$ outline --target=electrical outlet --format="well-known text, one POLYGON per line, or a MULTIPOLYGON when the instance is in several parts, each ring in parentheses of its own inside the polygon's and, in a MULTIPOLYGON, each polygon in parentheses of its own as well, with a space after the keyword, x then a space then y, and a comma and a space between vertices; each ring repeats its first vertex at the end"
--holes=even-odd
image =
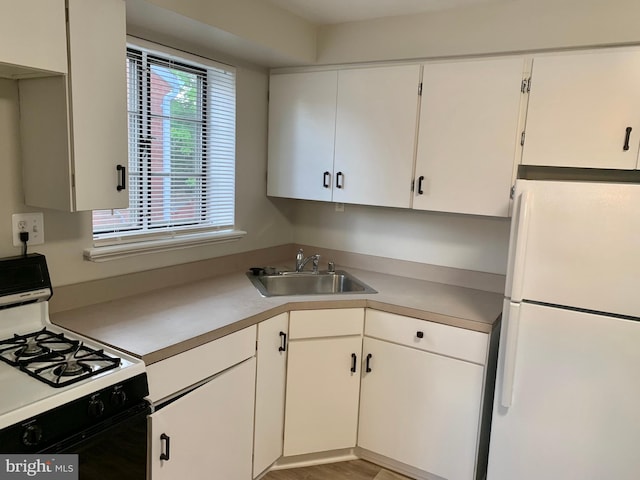
POLYGON ((44 244, 44 230, 43 213, 23 213, 21 214, 12 214, 13 245, 18 247, 23 245, 19 236, 20 232, 27 231, 29 234, 28 246, 44 244))
POLYGON ((335 203, 335 211, 338 212, 344 212, 344 203, 335 203))

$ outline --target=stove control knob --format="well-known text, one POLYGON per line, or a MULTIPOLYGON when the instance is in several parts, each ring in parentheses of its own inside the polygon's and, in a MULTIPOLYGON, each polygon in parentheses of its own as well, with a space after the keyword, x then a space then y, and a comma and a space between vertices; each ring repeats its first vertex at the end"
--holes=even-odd
POLYGON ((105 410, 105 406, 102 400, 96 396, 92 398, 89 402, 88 407, 88 414, 92 417, 96 418, 102 416, 105 410))
POLYGON ((22 441, 25 446, 36 446, 41 442, 43 434, 42 428, 36 424, 30 424, 24 428, 22 435, 22 441))
POLYGON ((117 387, 113 390, 113 391, 110 398, 111 404, 116 407, 120 407, 124 406, 127 400, 127 396, 125 391, 117 387))

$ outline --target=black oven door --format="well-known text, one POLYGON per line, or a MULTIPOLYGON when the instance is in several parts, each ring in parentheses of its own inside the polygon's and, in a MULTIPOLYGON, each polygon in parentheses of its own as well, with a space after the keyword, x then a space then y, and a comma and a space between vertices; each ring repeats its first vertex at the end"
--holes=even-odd
POLYGON ((138 404, 121 413, 115 417, 96 425, 65 440, 47 448, 39 453, 55 453, 78 454, 79 458, 79 480, 146 480, 147 464, 147 416, 150 412, 149 404, 145 401, 138 404))

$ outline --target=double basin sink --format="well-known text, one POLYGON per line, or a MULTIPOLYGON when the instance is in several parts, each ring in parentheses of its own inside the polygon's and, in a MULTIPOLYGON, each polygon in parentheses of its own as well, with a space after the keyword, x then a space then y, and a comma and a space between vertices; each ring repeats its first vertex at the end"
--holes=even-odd
POLYGON ((345 271, 339 270, 333 272, 281 272, 267 275, 263 272, 248 272, 247 277, 264 297, 292 295, 335 294, 355 294, 378 293, 374 289, 345 271))

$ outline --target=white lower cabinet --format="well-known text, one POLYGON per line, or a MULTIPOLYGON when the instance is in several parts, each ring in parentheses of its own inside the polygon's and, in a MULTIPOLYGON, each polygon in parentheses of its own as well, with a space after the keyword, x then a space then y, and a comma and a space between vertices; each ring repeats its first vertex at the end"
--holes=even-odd
POLYGON ((253 475, 254 479, 283 455, 283 445, 285 390, 287 357, 288 313, 284 313, 258 324, 256 391, 254 442, 253 475))
POLYGON ((363 374, 362 383, 358 445, 365 449, 450 480, 472 479, 474 474, 483 374, 483 367, 473 364, 374 339, 365 338, 363 352, 365 358, 371 354, 369 362, 371 371, 363 374))
POLYGON ((284 445, 284 456, 290 456, 354 447, 356 443, 360 381, 360 365, 364 308, 291 312, 286 397, 284 445))
POLYGON ((149 398, 154 404, 154 411, 148 418, 150 443, 149 448, 149 480, 160 480, 220 478, 226 480, 250 480, 252 476, 252 461, 256 367, 255 351, 256 327, 252 326, 190 350, 147 367, 150 393, 149 398))
POLYGON ((150 416, 151 446, 151 479, 158 480, 219 478, 227 480, 249 480, 251 476, 251 463, 253 432, 253 414, 255 386, 255 358, 251 358, 215 377, 206 383, 154 413, 150 416))
POLYGON ((471 360, 485 362, 489 335, 367 309, 363 355, 364 363, 362 376, 358 443, 359 447, 422 471, 450 480, 471 480, 475 478, 484 380, 484 366, 471 360), (467 345, 469 352, 461 354, 469 359, 452 358, 459 344, 467 345), (383 338, 370 338, 366 335, 378 335, 383 338))

